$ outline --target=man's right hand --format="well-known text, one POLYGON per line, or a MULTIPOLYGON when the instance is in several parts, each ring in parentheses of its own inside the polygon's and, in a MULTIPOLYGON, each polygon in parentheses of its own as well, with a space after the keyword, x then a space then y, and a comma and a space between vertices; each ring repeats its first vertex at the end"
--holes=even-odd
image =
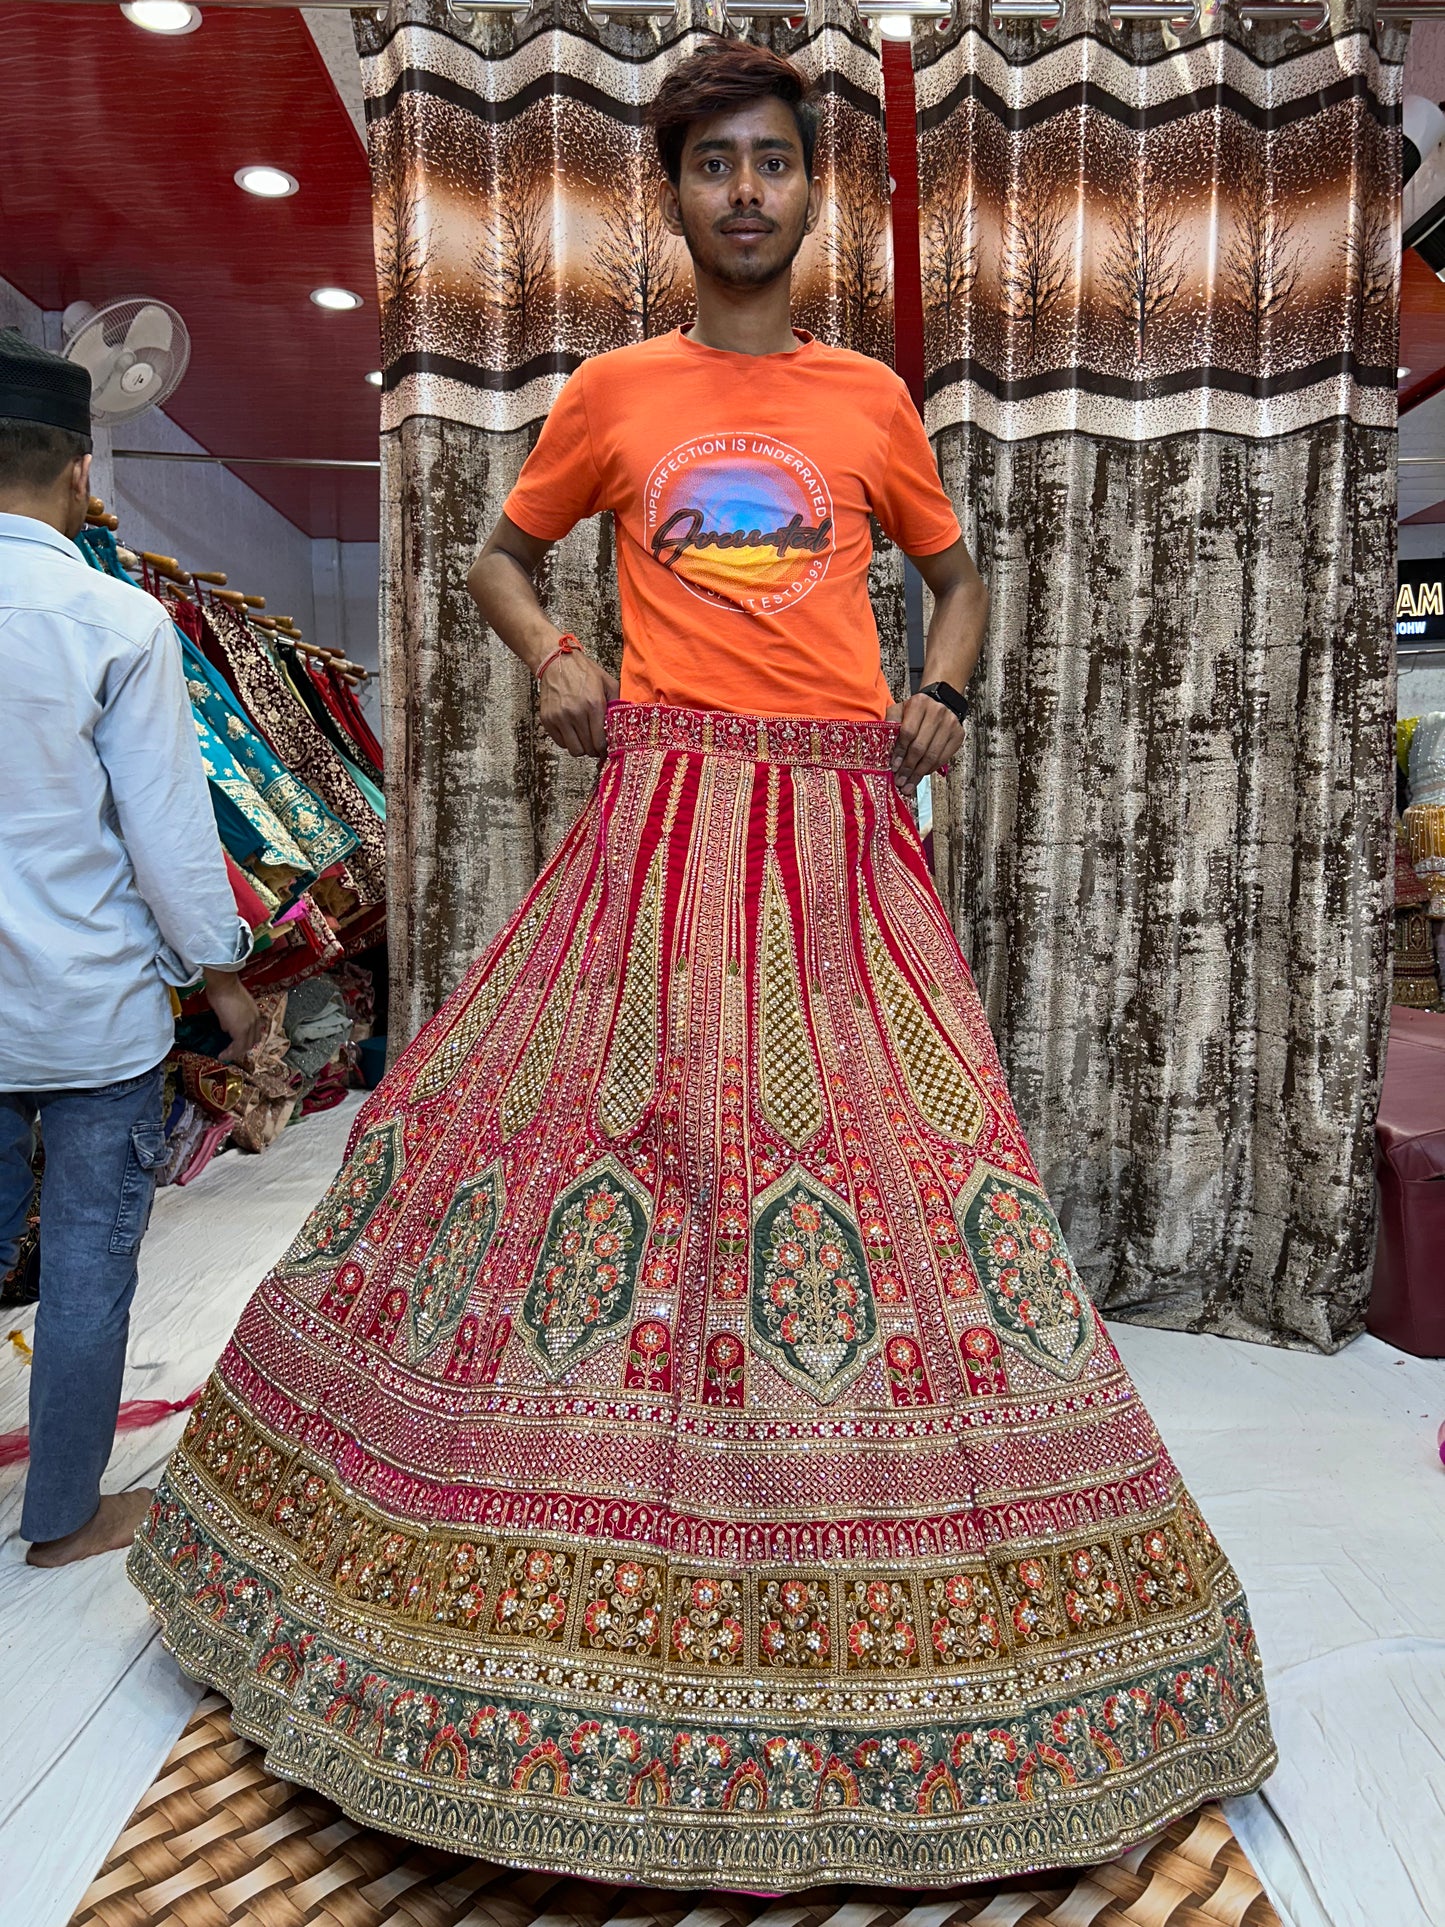
POLYGON ((543 728, 552 740, 574 757, 603 755, 606 751, 605 715, 608 702, 618 699, 620 683, 580 650, 558 657, 546 670, 539 687, 539 718, 543 728))
POLYGON ((267 1019, 237 973, 208 969, 204 973, 206 997, 211 1010, 232 1041, 218 1054, 221 1063, 242 1062, 266 1036, 268 1028, 267 1019))

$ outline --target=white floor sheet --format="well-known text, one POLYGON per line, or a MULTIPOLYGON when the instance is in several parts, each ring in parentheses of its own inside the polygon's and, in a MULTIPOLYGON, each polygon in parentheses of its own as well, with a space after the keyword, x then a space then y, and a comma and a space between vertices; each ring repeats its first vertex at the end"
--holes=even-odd
MULTIPOLYGON (((0 1887, 0 1927, 62 1927, 186 1722, 200 1694, 162 1649, 145 1603, 127 1582, 119 1553, 48 1573, 26 1567, 18 1534, 24 1466, 0 1469, 0 1887)), ((340 1164, 359 1092, 333 1110, 299 1121, 259 1158, 230 1151, 220 1157, 190 1186, 159 1191, 142 1251, 123 1397, 179 1401, 203 1383, 255 1284, 276 1261, 340 1164)), ((186 1422, 179 1415, 151 1429, 118 1437, 106 1489, 153 1483, 186 1422)), ((17 1328, 30 1337, 35 1308, 0 1312, 0 1432, 25 1425, 28 1368, 5 1334, 17 1328)))
MULTIPOLYGON (((1229 1816, 1288 1927, 1445 1927, 1445 1474, 1433 1441, 1445 1408, 1445 1363, 1413 1360, 1365 1337, 1332 1359, 1128 1326, 1114 1334, 1189 1483, 1246 1581, 1266 1660, 1282 1765, 1262 1795, 1232 1804, 1229 1816)), ((181 1729, 198 1695, 163 1652, 118 1555, 52 1574, 25 1568, 17 1535, 21 1468, 0 1475, 0 1927, 61 1927, 181 1729)), ((356 1100, 293 1128, 261 1160, 224 1156, 192 1188, 161 1193, 143 1253, 125 1396, 180 1399, 202 1382, 252 1287, 281 1251, 338 1166, 356 1100)), ((180 1431, 180 1418, 118 1442, 108 1485, 151 1481, 180 1431)), ((0 1343, 0 1432, 24 1423, 26 1369, 13 1345, 0 1343)), ((0 1335, 33 1324, 29 1311, 0 1318, 0 1335)))

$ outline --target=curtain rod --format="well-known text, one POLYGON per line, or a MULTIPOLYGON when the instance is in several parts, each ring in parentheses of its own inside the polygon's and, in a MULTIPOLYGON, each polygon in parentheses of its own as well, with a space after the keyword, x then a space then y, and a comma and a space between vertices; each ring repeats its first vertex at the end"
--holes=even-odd
POLYGON ((205 463, 230 466, 239 465, 255 465, 342 470, 380 471, 380 460, 344 460, 313 458, 249 457, 224 457, 206 453, 150 451, 134 449, 112 448, 112 459, 143 459, 167 461, 205 463))
MULTIPOLYGON (((1237 0, 1235 9, 1246 24, 1269 21, 1322 29, 1330 19, 1326 0, 1237 0)), ((1188 0, 1121 0, 1108 11, 1122 20, 1187 21, 1198 9, 1188 0)), ((885 14, 947 21, 952 15, 951 0, 864 0, 857 10, 864 18, 885 14)), ((1061 25, 1069 0, 991 0, 990 13, 995 20, 1037 18, 1056 28, 1061 25)), ((1445 19, 1445 0, 1377 0, 1375 18, 1398 23, 1445 19)), ((785 14, 791 17, 807 12, 807 0, 725 0, 728 13, 738 17, 785 14)), ((589 9, 600 15, 674 13, 672 0, 597 0, 589 9)), ((533 0, 449 0, 450 8, 461 14, 475 12, 527 13, 533 0)), ((357 0, 301 0, 301 8, 385 16, 390 10, 387 5, 357 4, 357 0)), ((203 0, 207 6, 282 11, 297 11, 297 0, 203 0)), ((114 6, 117 0, 38 0, 44 6, 99 5, 114 6)), ((37 0, 8 0, 9 4, 37 4, 37 0)))

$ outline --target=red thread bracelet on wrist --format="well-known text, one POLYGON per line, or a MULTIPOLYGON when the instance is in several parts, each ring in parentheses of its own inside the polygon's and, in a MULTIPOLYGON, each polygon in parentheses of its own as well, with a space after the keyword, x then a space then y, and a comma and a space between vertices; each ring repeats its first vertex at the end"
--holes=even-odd
POLYGON ((560 657, 581 652, 582 646, 577 637, 569 632, 560 637, 557 645, 534 672, 535 679, 539 686, 548 668, 560 657))

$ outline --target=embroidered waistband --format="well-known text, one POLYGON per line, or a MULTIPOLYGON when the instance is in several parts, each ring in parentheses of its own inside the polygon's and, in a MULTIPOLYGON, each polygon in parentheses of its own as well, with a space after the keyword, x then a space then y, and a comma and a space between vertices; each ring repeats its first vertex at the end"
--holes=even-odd
POLYGON ((607 734, 610 753, 678 750, 744 761, 887 772, 897 730, 895 723, 741 715, 728 712, 616 702, 607 709, 607 734))

